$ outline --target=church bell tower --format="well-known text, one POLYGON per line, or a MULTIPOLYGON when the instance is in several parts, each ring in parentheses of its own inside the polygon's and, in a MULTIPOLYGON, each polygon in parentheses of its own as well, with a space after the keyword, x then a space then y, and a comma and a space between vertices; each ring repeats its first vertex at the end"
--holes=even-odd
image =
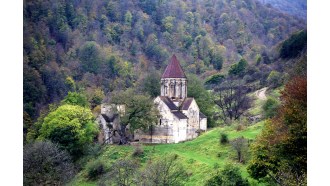
POLYGON ((180 64, 175 55, 173 55, 170 60, 170 61, 163 74, 161 78, 161 96, 166 96, 172 99, 178 100, 179 99, 181 100, 187 97, 187 78, 180 64))

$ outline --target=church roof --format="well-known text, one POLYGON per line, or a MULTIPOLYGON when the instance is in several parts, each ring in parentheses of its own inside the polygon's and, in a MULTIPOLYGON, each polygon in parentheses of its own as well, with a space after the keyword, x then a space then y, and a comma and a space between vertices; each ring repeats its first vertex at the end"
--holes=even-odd
POLYGON ((185 98, 182 104, 182 110, 188 110, 194 98, 185 98))
POLYGON ((180 110, 178 108, 172 101, 169 97, 165 96, 160 96, 160 99, 168 106, 170 110, 180 110))
POLYGON ((175 55, 173 54, 168 65, 165 70, 162 76, 162 78, 186 78, 186 76, 181 66, 179 61, 177 59, 175 55))
POLYGON ((188 119, 188 117, 186 115, 179 111, 173 111, 172 113, 179 119, 188 119))
POLYGON ((207 116, 206 116, 201 112, 199 112, 199 117, 202 118, 207 118, 207 116))

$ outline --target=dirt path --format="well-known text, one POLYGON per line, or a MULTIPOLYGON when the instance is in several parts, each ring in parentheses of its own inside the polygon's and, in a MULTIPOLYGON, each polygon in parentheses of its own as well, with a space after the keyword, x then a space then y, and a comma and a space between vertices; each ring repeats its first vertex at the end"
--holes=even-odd
POLYGON ((268 99, 267 98, 265 93, 268 87, 265 87, 261 89, 256 91, 256 95, 259 99, 264 100, 268 99))

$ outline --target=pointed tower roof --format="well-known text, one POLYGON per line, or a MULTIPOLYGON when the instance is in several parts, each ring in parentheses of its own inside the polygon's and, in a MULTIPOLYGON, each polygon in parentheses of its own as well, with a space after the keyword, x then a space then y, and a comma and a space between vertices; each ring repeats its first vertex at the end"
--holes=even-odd
POLYGON ((173 54, 168 65, 165 70, 162 76, 162 78, 186 78, 186 76, 181 66, 179 61, 177 59, 175 55, 173 54))

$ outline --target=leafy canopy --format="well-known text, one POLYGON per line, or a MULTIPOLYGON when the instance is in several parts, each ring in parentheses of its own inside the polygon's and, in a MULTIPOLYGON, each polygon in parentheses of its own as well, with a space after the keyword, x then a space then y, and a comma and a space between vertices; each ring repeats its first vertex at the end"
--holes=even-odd
POLYGON ((37 139, 43 140, 47 139, 55 143, 59 144, 61 148, 66 150, 72 155, 76 158, 80 156, 83 149, 85 145, 92 143, 94 138, 98 131, 98 127, 94 122, 94 118, 90 110, 76 105, 62 105, 55 110, 51 112, 45 117, 40 130, 40 135, 37 139))

